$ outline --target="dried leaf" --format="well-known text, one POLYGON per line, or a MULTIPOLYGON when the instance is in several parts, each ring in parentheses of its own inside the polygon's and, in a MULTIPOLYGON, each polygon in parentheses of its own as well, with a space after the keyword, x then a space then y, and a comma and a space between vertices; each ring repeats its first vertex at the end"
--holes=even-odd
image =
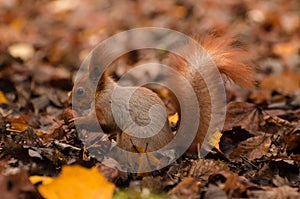
POLYGON ((274 45, 272 50, 273 52, 274 53, 281 56, 287 56, 292 55, 296 53, 297 53, 298 48, 297 47, 294 43, 278 43, 274 45))
POLYGON ((187 12, 187 8, 183 6, 177 6, 174 8, 173 15, 177 18, 184 18, 185 15, 186 17, 187 12))
POLYGON ((7 100, 3 92, 1 90, 0 93, 0 104, 2 103, 6 104, 4 103, 7 103, 7 100))
POLYGON ((149 171, 151 167, 155 167, 160 161, 159 159, 150 153, 146 153, 148 152, 143 148, 138 146, 133 145, 131 149, 130 148, 130 152, 135 153, 144 153, 145 155, 138 156, 138 165, 133 165, 135 162, 136 164, 136 158, 137 158, 136 154, 130 154, 128 155, 130 163, 133 164, 130 166, 133 168, 138 168, 138 176, 141 176, 146 175, 148 174, 143 172, 145 171, 149 171))
POLYGON ((298 125, 298 126, 294 128, 285 134, 284 137, 285 141, 287 145, 287 150, 292 150, 298 148, 296 147, 300 147, 300 125, 298 125))
POLYGON ((173 194, 180 197, 187 198, 199 198, 199 188, 201 184, 200 182, 191 177, 186 177, 175 187, 171 190, 170 189, 169 194, 173 194))
POLYGON ((228 194, 226 195, 230 198, 239 198, 243 197, 243 193, 248 189, 251 187, 253 187, 257 188, 258 187, 254 184, 248 181, 245 177, 241 176, 238 176, 237 174, 230 171, 227 171, 223 170, 218 173, 217 173, 213 176, 211 176, 211 181, 217 180, 218 183, 220 188, 228 194), (220 182, 220 177, 223 176, 222 182, 220 182), (224 182, 225 179, 225 184, 224 182))
POLYGON ((264 79, 260 84, 261 89, 264 90, 271 91, 269 92, 276 91, 286 93, 292 93, 300 88, 300 74, 299 74, 292 72, 285 71, 285 72, 278 74, 270 76, 264 79))
POLYGON ((220 140, 222 136, 222 133, 219 131, 217 131, 211 135, 208 140, 208 143, 220 152, 222 153, 220 149, 219 142, 220 144, 220 140))
POLYGON ((2 173, 0 176, 0 187, 1 199, 23 198, 39 198, 38 194, 33 186, 28 179, 27 173, 23 168, 22 170, 18 169, 16 172, 16 170, 11 174, 3 175, 2 173))
MULTIPOLYGON (((73 166, 63 166, 61 174, 58 178, 53 178, 53 181, 49 180, 44 184, 44 183, 38 187, 38 190, 42 196, 46 198, 57 199, 62 199, 75 198, 82 199, 89 198, 102 199, 100 198, 107 199, 112 198, 114 187, 114 185, 106 181, 104 177, 98 170, 96 167, 90 169, 84 168, 80 166, 75 165, 73 166)), ((40 178, 33 176, 29 178, 32 182, 36 182, 40 178)))
POLYGON ((35 51, 32 45, 27 43, 18 43, 11 45, 8 49, 9 54, 16 58, 20 58, 25 61, 29 59, 34 55, 35 51))
POLYGON ((54 178, 45 176, 30 176, 29 179, 30 180, 32 184, 36 184, 38 183, 45 184, 43 185, 49 184, 53 182, 54 178))
POLYGON ((28 124, 28 122, 30 118, 30 116, 28 115, 22 115, 22 116, 15 118, 7 118, 7 121, 10 122, 11 126, 15 129, 21 131, 21 132, 26 130, 27 128, 31 128, 28 124))
POLYGON ((224 163, 218 162, 214 160, 200 159, 198 159, 192 163, 192 165, 189 171, 189 176, 191 176, 197 179, 206 181, 207 180, 208 180, 210 176, 217 173, 224 168, 224 163))
POLYGON ((256 137, 252 137, 240 143, 236 149, 230 154, 229 158, 232 160, 241 161, 241 156, 245 157, 249 160, 251 161, 253 160, 261 157, 267 153, 270 147, 271 143, 271 139, 270 137, 262 136, 254 136, 256 137))
POLYGON ((168 117, 169 123, 171 127, 175 127, 177 124, 179 120, 179 116, 177 112, 175 114, 168 117))
POLYGON ((288 186, 281 186, 283 187, 279 187, 271 188, 273 187, 268 187, 263 190, 249 190, 249 192, 248 196, 251 198, 266 199, 266 198, 283 199, 283 198, 296 199, 300 198, 300 194, 297 191, 297 190, 288 186))
POLYGON ((227 110, 225 124, 223 130, 230 130, 234 127, 241 127, 241 128, 246 130, 251 133, 255 133, 263 131, 261 130, 260 124, 264 121, 263 118, 263 113, 261 109, 260 109, 254 104, 242 102, 232 102, 227 105, 227 110))

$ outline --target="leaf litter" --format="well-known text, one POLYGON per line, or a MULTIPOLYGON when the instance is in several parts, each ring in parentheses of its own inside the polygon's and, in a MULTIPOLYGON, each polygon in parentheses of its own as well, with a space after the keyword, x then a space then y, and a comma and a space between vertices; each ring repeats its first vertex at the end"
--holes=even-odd
MULTIPOLYGON (((299 128, 300 110, 299 74, 300 56, 299 51, 300 5, 298 0, 286 1, 194 1, 128 1, 88 0, 83 2, 66 0, 58 1, 38 1, 30 0, 25 4, 18 0, 0 2, 0 84, 0 180, 1 198, 61 198, 73 195, 92 198, 168 198, 300 198, 300 132, 299 128), (97 43, 118 32, 132 28, 147 26, 158 26, 174 29, 188 34, 213 29, 221 33, 236 36, 247 45, 247 49, 253 54, 253 61, 257 68, 257 85, 255 89, 246 91, 226 83, 228 100, 226 120, 223 130, 215 135, 210 144, 215 148, 204 158, 184 155, 166 168, 146 174, 134 174, 122 173, 117 169, 122 166, 112 158, 105 160, 105 153, 115 147, 115 137, 86 128, 82 135, 90 135, 84 141, 91 144, 91 148, 86 148, 77 133, 73 120, 76 112, 70 108, 70 93, 76 73, 85 56, 97 43), (111 169, 100 162, 105 162, 115 166, 111 169), (67 186, 70 195, 65 196, 67 186), (98 154, 97 158, 91 154, 98 154)), ((150 50, 131 53, 120 59, 115 75, 119 77, 126 71, 138 64, 163 59, 163 55, 156 56, 150 50)), ((150 87, 161 95, 170 113, 170 120, 173 130, 177 128, 178 119, 171 101, 164 88, 150 87)), ((157 78, 159 71, 148 71, 144 70, 126 82, 142 81, 151 74, 151 78, 157 78)), ((138 153, 145 153, 144 149, 138 149, 138 153)), ((145 163, 135 166, 146 167, 145 163)))

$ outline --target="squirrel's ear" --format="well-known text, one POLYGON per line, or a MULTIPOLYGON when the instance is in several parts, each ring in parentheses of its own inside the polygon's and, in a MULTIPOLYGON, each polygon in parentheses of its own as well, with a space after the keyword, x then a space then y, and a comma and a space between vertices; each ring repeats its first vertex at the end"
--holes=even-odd
POLYGON ((96 64, 91 64, 89 67, 89 78, 92 80, 96 80, 102 75, 101 66, 95 65, 96 64))
POLYGON ((114 53, 109 51, 104 48, 96 47, 98 48, 94 49, 91 55, 91 56, 89 64, 89 75, 92 80, 96 80, 105 73, 107 73, 107 71, 111 63, 114 59, 115 54, 114 53))

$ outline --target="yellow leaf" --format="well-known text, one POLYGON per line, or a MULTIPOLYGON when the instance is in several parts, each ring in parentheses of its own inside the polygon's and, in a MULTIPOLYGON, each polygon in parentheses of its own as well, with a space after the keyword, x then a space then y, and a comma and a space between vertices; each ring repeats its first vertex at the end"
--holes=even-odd
POLYGON ((14 122, 10 124, 15 128, 13 129, 16 129, 22 131, 24 131, 28 128, 30 128, 30 126, 26 124, 14 122))
POLYGON ((179 119, 178 113, 176 112, 175 114, 168 117, 169 122, 171 125, 172 127, 172 124, 177 124, 177 123, 179 119))
POLYGON ((222 133, 220 131, 216 131, 211 137, 210 135, 209 141, 208 139, 209 144, 215 148, 216 148, 220 153, 221 151, 219 147, 219 143, 222 136, 222 133))
MULTIPOLYGON (((108 199, 112 198, 114 189, 114 185, 106 180, 104 176, 100 173, 96 167, 89 169, 79 166, 76 165, 72 166, 63 166, 61 174, 58 178, 53 178, 53 181, 47 184, 43 184, 38 187, 38 190, 43 197, 47 199, 67 199, 71 198, 84 199, 108 199)), ((36 180, 34 177, 32 181, 36 180)))
POLYGON ((30 180, 32 184, 36 184, 41 182, 41 184, 45 184, 43 185, 50 184, 53 180, 53 178, 45 176, 30 176, 29 179, 30 180))
POLYGON ((170 99, 170 96, 168 90, 167 90, 164 88, 158 88, 160 89, 155 89, 155 92, 157 92, 157 94, 163 98, 168 99, 170 99))
POLYGON ((7 103, 7 100, 5 96, 1 90, 0 92, 0 103, 5 103, 3 104, 7 103))
POLYGON ((134 147, 133 145, 130 149, 130 152, 137 153, 146 153, 146 149, 143 148, 139 146, 134 145, 134 147))
POLYGON ((14 130, 15 129, 21 131, 21 132, 26 130, 27 128, 31 128, 30 124, 29 126, 28 124, 28 120, 29 122, 30 116, 28 115, 23 115, 17 118, 7 118, 7 119, 10 123, 14 130))

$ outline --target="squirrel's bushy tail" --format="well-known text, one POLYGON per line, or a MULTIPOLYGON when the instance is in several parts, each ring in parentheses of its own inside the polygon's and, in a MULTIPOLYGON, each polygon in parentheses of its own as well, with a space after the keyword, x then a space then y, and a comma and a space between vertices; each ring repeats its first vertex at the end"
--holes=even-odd
POLYGON ((204 49, 205 49, 212 59, 222 75, 223 74, 228 78, 235 82, 235 83, 247 88, 253 88, 255 80, 254 79, 254 68, 249 60, 251 60, 251 56, 248 52, 236 45, 237 41, 232 38, 229 39, 225 37, 219 37, 212 34, 209 34, 202 37, 195 38, 204 49))
POLYGON ((255 80, 254 75, 254 69, 253 64, 249 61, 253 58, 249 53, 237 45, 237 40, 232 38, 228 38, 223 36, 217 36, 212 33, 207 33, 209 34, 193 36, 192 37, 195 42, 191 42, 186 46, 182 48, 180 52, 187 60, 182 59, 182 57, 171 55, 172 63, 172 67, 181 73, 186 74, 189 67, 187 61, 188 60, 191 63, 196 66, 202 65, 202 68, 209 67, 213 61, 213 63, 218 69, 222 75, 226 78, 231 80, 237 84, 247 88, 253 88, 255 80), (203 47, 200 50, 199 47, 203 47))
MULTIPOLYGON (((181 74, 189 82, 193 89, 193 91, 189 91, 180 79, 170 77, 168 81, 173 85, 177 85, 174 91, 177 99, 181 99, 181 102, 176 101, 176 109, 179 113, 180 117, 180 126, 186 127, 195 122, 195 117, 198 117, 198 125, 197 133, 188 151, 191 153, 196 153, 204 141, 207 134, 210 135, 218 130, 222 129, 222 122, 224 118, 225 104, 222 97, 223 92, 222 87, 217 86, 222 82, 218 81, 219 73, 226 78, 244 87, 251 88, 254 86, 254 68, 250 62, 251 58, 249 54, 241 48, 235 45, 236 41, 235 39, 229 39, 225 37, 218 37, 213 34, 206 34, 208 35, 193 37, 194 41, 190 41, 179 49, 179 56, 171 55, 172 61, 171 67, 181 74), (195 101, 191 99, 192 94, 197 95, 198 107, 190 105, 195 101), (190 113, 190 112, 199 107, 200 117, 190 113), (189 111, 182 111, 181 106, 187 104, 186 109, 189 111), (181 124, 184 118, 186 123, 181 124), (219 71, 215 70, 215 65, 219 71)), ((193 132, 193 129, 189 129, 184 133, 193 132)), ((181 133, 180 128, 177 132, 181 133)))

